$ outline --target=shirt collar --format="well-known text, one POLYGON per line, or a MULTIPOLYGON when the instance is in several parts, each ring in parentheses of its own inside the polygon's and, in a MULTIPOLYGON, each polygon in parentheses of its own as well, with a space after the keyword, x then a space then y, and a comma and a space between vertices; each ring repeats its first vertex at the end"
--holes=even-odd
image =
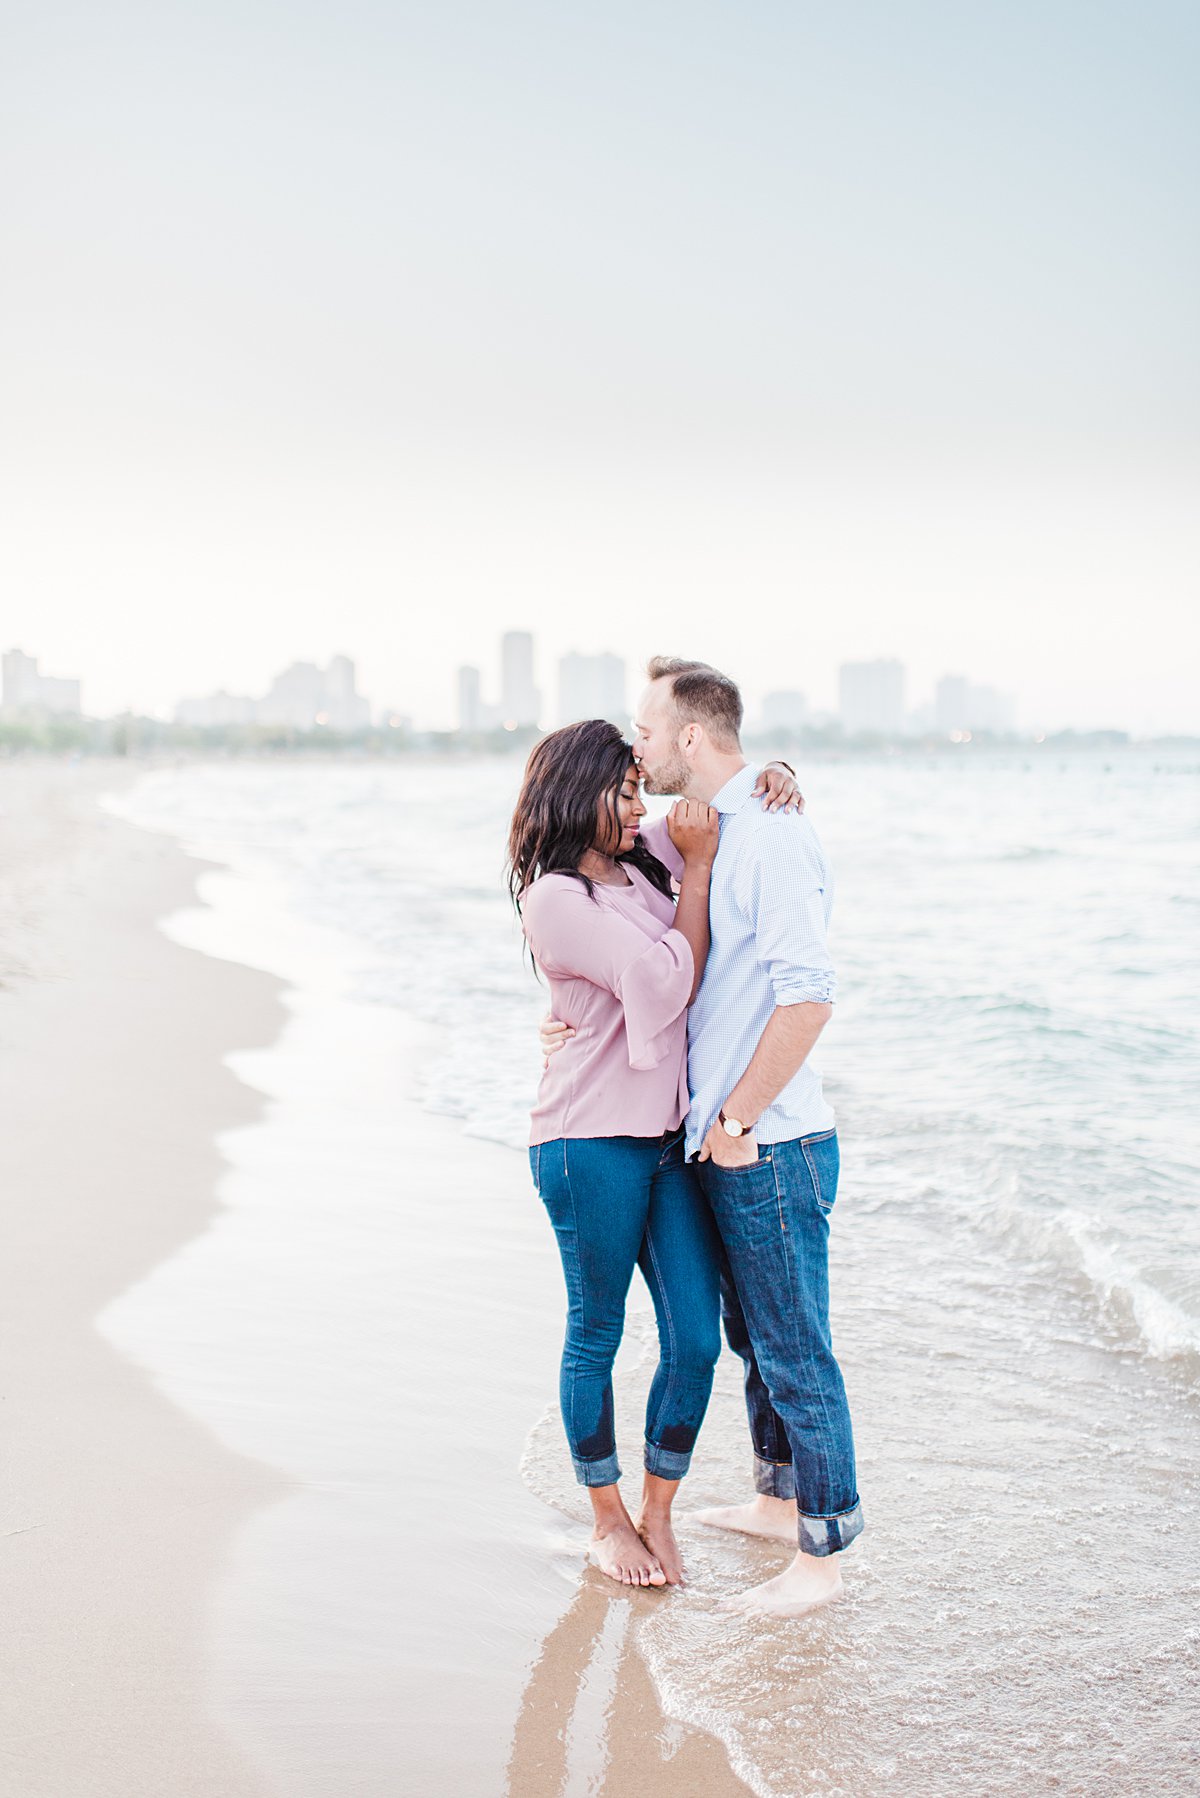
POLYGON ((750 797, 760 771, 752 764, 747 764, 727 781, 710 802, 712 807, 722 814, 733 814, 741 810, 750 797))

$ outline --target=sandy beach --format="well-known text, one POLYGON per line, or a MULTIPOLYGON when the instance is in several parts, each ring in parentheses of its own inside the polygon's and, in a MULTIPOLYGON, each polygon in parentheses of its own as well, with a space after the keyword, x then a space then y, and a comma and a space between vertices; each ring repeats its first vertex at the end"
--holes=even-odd
POLYGON ((10 1228, 3 1266, 5 1479, 4 1798, 234 1798, 422 1794, 558 1794, 570 1778, 603 1777, 605 1794, 731 1797, 744 1791, 718 1741, 665 1717, 627 1626, 653 1596, 610 1599, 596 1574, 579 1577, 582 1530, 550 1512, 516 1475, 531 1420, 544 1410, 560 1329, 558 1270, 517 1158, 405 1105, 406 1072, 422 1038, 389 1014, 293 994, 279 976, 173 940, 158 925, 178 915, 204 930, 196 879, 220 876, 170 841, 106 815, 95 802, 132 779, 125 765, 28 760, 0 767, 2 967, 0 1057, 6 1104, 0 1158, 10 1228), (399 1172, 389 1200, 416 1196, 401 1240, 363 1213, 349 1223, 293 1200, 323 1152, 312 1122, 323 1101, 360 1105, 360 1135, 334 1146, 335 1166, 371 1186, 365 1158, 399 1172), (265 1229, 237 1202, 239 1176, 287 1206, 265 1229), (339 1357, 323 1309, 345 1300, 360 1322, 353 1348, 339 1357), (268 1291, 276 1322, 256 1329, 268 1291))
MULTIPOLYGON (((836 1342, 852 1398, 868 1531, 847 1555, 847 1600, 798 1625, 757 1626, 720 1612, 719 1599, 778 1570, 788 1551, 689 1524, 685 1510, 743 1495, 748 1465, 737 1362, 723 1355, 680 1522, 690 1584, 680 1592, 624 1594, 584 1565, 585 1521, 554 1402, 564 1300, 557 1257, 519 1146, 540 1002, 498 887, 496 845, 517 763, 400 761, 326 762, 0 764, 0 1078, 3 1082, 5 1487, 4 1798, 577 1798, 804 1798, 817 1790, 870 1798, 1174 1797, 1194 1774, 1196 1389, 1182 1090, 1192 1038, 1176 948, 1189 787, 1140 769, 946 780, 938 770, 812 770, 843 879, 845 994, 829 1065, 845 1150, 831 1261, 836 1342), (895 861, 885 819, 905 810, 937 830, 963 881, 987 881, 991 909, 939 911, 939 855, 895 861), (1144 833, 1116 885, 1100 878, 1117 825, 1144 833), (1081 849, 1057 852, 1081 813, 1091 822, 1081 849), (1068 954, 1055 920, 1085 920, 1068 954), (1134 1081, 1135 1116, 1111 1104, 1134 1081)), ((620 1456, 634 1486, 652 1332, 647 1297, 637 1283, 616 1376, 620 1456)))
POLYGON ((197 867, 170 845, 96 812, 94 794, 123 780, 114 767, 30 762, 0 767, 2 966, 0 1051, 4 1104, 0 1167, 7 1221, 3 1271, 3 1397, 5 1417, 3 1694, 4 1744, 0 1789, 16 1798, 182 1793, 255 1798, 269 1790, 209 1712, 203 1638, 207 1592, 238 1524, 285 1487, 279 1472, 225 1450, 101 1340, 92 1323, 100 1307, 206 1226, 213 1216, 217 1129, 255 1117, 261 1102, 221 1064, 227 1047, 267 1043, 280 1026, 279 982, 246 968, 213 965, 166 942, 154 922, 191 898, 197 867))

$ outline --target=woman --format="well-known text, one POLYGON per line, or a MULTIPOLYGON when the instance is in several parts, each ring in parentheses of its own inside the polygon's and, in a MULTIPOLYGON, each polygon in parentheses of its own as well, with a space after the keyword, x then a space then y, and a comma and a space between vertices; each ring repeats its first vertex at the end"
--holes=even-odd
POLYGON ((719 840, 717 813, 698 801, 678 800, 669 817, 670 836, 685 864, 677 902, 665 867, 639 842, 638 825, 645 812, 631 750, 614 725, 595 719, 557 730, 536 745, 529 758, 508 841, 510 886, 534 958, 549 980, 553 1013, 572 1020, 575 1034, 544 1072, 532 1118, 530 1155, 533 1177, 556 1233, 568 1292, 568 1316, 560 1379, 561 1410, 578 1481, 589 1491, 594 1520, 590 1557, 611 1579, 638 1586, 680 1584, 683 1575, 669 1515, 706 1409, 719 1347, 719 1249, 706 1203, 684 1155, 682 1124, 688 1110, 686 1016, 708 956, 708 883, 719 840), (634 1266, 641 1267, 655 1305, 661 1355, 647 1401, 643 1502, 635 1525, 619 1493, 611 1376, 634 1266))

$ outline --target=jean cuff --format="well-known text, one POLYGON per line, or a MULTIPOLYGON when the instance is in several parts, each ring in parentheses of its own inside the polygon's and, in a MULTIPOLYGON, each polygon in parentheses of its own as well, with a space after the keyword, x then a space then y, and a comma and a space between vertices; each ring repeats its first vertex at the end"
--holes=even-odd
POLYGON ((799 1512, 799 1548, 805 1553, 818 1558, 836 1553, 848 1547, 862 1531, 864 1526, 860 1501, 856 1500, 851 1509, 829 1516, 812 1516, 799 1512))
POLYGON ((794 1469, 792 1462, 772 1462, 754 1454, 754 1484, 756 1493, 783 1499, 795 1499, 795 1489, 794 1469))
POLYGON ((683 1478, 689 1470, 692 1456, 691 1451, 683 1452, 667 1450, 647 1440, 644 1449, 644 1469, 651 1474, 667 1480, 678 1480, 683 1478))
POLYGON ((594 1460, 584 1460, 573 1457, 576 1478, 579 1484, 586 1487, 594 1487, 605 1486, 617 1483, 622 1475, 617 1455, 615 1451, 608 1456, 594 1460))

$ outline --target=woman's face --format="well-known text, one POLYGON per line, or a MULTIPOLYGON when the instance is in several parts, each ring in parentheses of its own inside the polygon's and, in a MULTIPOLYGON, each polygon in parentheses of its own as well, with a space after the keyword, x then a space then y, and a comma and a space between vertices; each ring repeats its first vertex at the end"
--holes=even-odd
POLYGON ((646 808, 641 798, 638 771, 631 758, 624 780, 616 796, 616 811, 619 822, 619 841, 613 841, 615 833, 606 800, 602 799, 598 807, 595 848, 602 854, 613 856, 628 852, 636 843, 640 821, 646 814, 646 808))

